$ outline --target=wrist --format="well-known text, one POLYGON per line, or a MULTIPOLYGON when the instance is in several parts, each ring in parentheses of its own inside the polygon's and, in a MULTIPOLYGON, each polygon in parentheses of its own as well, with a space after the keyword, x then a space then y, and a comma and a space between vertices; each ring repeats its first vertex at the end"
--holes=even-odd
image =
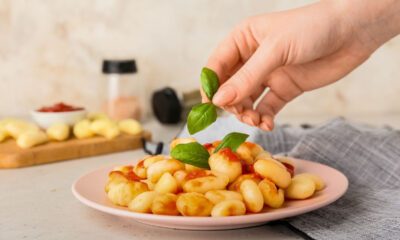
POLYGON ((400 33, 400 1, 394 0, 334 0, 331 1, 338 11, 341 16, 340 17, 350 25, 353 32, 363 42, 373 48, 377 48, 395 36, 400 33))

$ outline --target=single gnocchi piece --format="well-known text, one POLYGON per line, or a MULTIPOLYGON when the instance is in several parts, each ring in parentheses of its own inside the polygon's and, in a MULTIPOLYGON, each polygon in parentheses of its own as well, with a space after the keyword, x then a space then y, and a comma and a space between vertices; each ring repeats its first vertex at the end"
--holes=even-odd
POLYGON ((317 191, 322 190, 325 186, 325 184, 322 179, 318 176, 313 174, 307 173, 303 173, 295 176, 296 179, 303 178, 308 178, 312 180, 314 182, 315 186, 315 190, 317 191))
POLYGON ((278 208, 282 206, 284 202, 284 190, 282 189, 277 189, 276 185, 272 182, 267 179, 263 179, 258 185, 259 188, 263 196, 265 205, 266 205, 272 208, 278 208))
POLYGON ((118 124, 119 130, 124 133, 132 135, 136 135, 142 132, 142 128, 139 122, 133 119, 123 119, 125 120, 121 120, 118 124))
POLYGON ((149 179, 145 179, 140 181, 146 184, 147 184, 148 188, 150 191, 154 191, 155 187, 155 183, 151 182, 149 179))
POLYGON ((168 215, 176 215, 180 214, 177 208, 176 203, 178 197, 175 194, 171 193, 167 193, 163 194, 157 194, 157 195, 154 199, 152 205, 151 210, 153 214, 168 215))
POLYGON ((4 126, 7 133, 15 139, 18 139, 20 136, 21 135, 28 132, 36 132, 40 131, 39 127, 31 123, 30 123, 15 119, 8 119, 10 120, 6 121, 5 126, 4 126))
POLYGON ((291 181, 291 177, 290 173, 286 170, 286 167, 276 160, 272 159, 258 159, 254 164, 254 170, 255 172, 263 177, 268 179, 275 183, 277 186, 284 189, 288 187, 291 181))
POLYGON ((213 207, 211 214, 212 217, 218 217, 235 216, 244 215, 246 212, 246 208, 245 204, 242 201, 234 199, 232 200, 227 200, 220 202, 213 207))
POLYGON ((108 139, 112 139, 116 137, 120 134, 120 131, 118 125, 114 122, 110 120, 103 119, 99 119, 92 122, 91 122, 90 126, 90 130, 94 133, 105 137, 108 139))
POLYGON ((197 172, 191 172, 194 173, 193 175, 189 174, 186 177, 182 187, 185 192, 192 192, 205 193, 212 190, 220 190, 225 189, 229 182, 229 177, 224 175, 215 175, 210 172, 212 171, 205 170, 201 170, 197 172), (197 176, 192 179, 188 179, 188 177, 195 175, 198 173, 203 173, 204 171, 205 175, 200 175, 198 178, 197 176))
POLYGON ((242 165, 239 158, 233 153, 231 152, 230 148, 225 148, 218 151, 218 152, 211 155, 208 162, 210 166, 211 171, 218 174, 221 174, 225 175, 229 177, 229 182, 233 182, 236 178, 242 174, 242 165))
POLYGON ((151 209, 153 201, 157 195, 157 194, 159 194, 154 191, 148 191, 141 193, 134 198, 128 205, 128 207, 131 211, 143 213, 151 213, 151 209))
POLYGON ((243 201, 243 198, 241 194, 235 191, 223 190, 210 190, 212 191, 208 191, 204 196, 214 204, 218 204, 220 202, 228 200, 236 200, 243 201))
POLYGON ((147 156, 144 160, 143 165, 146 169, 150 167, 153 164, 162 160, 164 160, 169 159, 162 155, 153 155, 151 156, 147 156))
POLYGON ((201 170, 203 169, 189 164, 185 164, 185 169, 187 172, 191 172, 201 170))
POLYGON ((245 164, 249 165, 253 163, 255 159, 260 153, 264 152, 263 148, 260 146, 254 143, 248 142, 244 142, 237 148, 236 152, 240 158, 244 160, 245 164))
POLYGON ((255 181, 249 180, 245 180, 241 183, 240 188, 240 192, 242 195, 246 206, 248 210, 255 213, 259 212, 263 209, 264 203, 263 195, 262 194, 258 186, 255 181))
POLYGON ((83 139, 93 137, 94 135, 94 134, 90 129, 90 122, 88 119, 84 119, 79 121, 73 126, 73 132, 75 137, 79 139, 83 139))
POLYGON ((178 191, 181 191, 182 190, 182 186, 185 181, 185 177, 187 176, 187 172, 183 170, 179 170, 175 172, 173 176, 175 179, 177 183, 178 187, 178 191))
POLYGON ((148 191, 147 185, 141 182, 132 181, 128 181, 126 182, 122 182, 109 185, 109 190, 107 194, 109 198, 114 204, 122 206, 128 206, 129 203, 137 196, 141 193, 144 192, 148 191))
POLYGON ((155 186, 154 191, 156 191, 158 193, 176 193, 178 190, 178 186, 177 182, 173 176, 168 172, 165 172, 158 181, 155 186))
POLYGON ((51 140, 62 141, 63 141, 69 138, 70 132, 70 126, 64 123, 59 123, 53 125, 46 130, 47 135, 51 140))
POLYGON ((316 185, 312 179, 307 177, 296 177, 296 176, 292 179, 291 183, 285 191, 285 197, 291 199, 305 199, 310 197, 314 194, 316 185))
POLYGON ((126 166, 118 166, 114 167, 113 171, 120 171, 124 173, 130 173, 128 172, 132 171, 133 167, 128 165, 126 166))
POLYGON ((90 121, 101 120, 111 120, 110 117, 103 113, 90 113, 89 115, 88 113, 88 118, 90 121))
POLYGON ((34 146, 42 144, 48 141, 47 135, 42 131, 35 130, 31 131, 25 132, 20 135, 19 136, 17 140, 17 145, 20 147, 25 149, 30 148, 34 146))
POLYGON ((176 171, 183 169, 184 169, 184 164, 178 160, 174 159, 170 158, 172 159, 167 159, 156 162, 149 166, 147 170, 147 176, 149 180, 156 183, 165 172, 168 172, 172 174, 176 171))
POLYGON ((263 150, 265 151, 260 152, 255 158, 255 161, 259 159, 266 159, 273 158, 273 157, 270 152, 263 150))
POLYGON ((257 174, 251 173, 253 174, 244 174, 239 176, 234 182, 229 185, 228 189, 232 191, 239 191, 241 183, 245 180, 252 180, 256 182, 258 184, 261 180, 261 179, 257 174))
POLYGON ((171 140, 170 146, 170 150, 172 150, 176 145, 181 144, 185 144, 193 142, 197 142, 195 138, 191 137, 186 137, 188 138, 175 138, 172 142, 171 140))
POLYGON ((213 204, 202 194, 194 192, 190 192, 192 193, 184 193, 179 195, 176 205, 179 212, 184 216, 210 216, 213 208, 213 204))

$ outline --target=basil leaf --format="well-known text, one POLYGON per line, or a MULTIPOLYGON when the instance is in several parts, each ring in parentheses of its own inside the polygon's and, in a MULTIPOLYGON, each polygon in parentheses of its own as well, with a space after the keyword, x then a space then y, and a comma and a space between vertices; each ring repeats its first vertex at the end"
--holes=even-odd
POLYGON ((192 165, 197 167, 210 169, 210 167, 208 163, 208 160, 210 156, 209 153, 206 148, 197 142, 190 142, 192 143, 183 144, 179 144, 173 148, 171 152, 170 153, 171 157, 180 161, 184 163, 192 165))
POLYGON ((216 121, 217 115, 216 107, 211 103, 202 103, 204 104, 195 105, 191 110, 188 117, 187 125, 189 132, 191 135, 196 133, 204 129, 216 121))
POLYGON ((225 148, 230 147, 232 152, 235 152, 238 147, 247 139, 249 135, 247 134, 235 132, 232 132, 225 136, 221 142, 214 151, 215 154, 217 152, 221 149, 225 148))
POLYGON ((208 68, 204 67, 202 70, 201 74, 201 78, 202 88, 206 95, 209 100, 211 101, 213 96, 217 91, 219 87, 219 82, 217 74, 212 70, 208 68))

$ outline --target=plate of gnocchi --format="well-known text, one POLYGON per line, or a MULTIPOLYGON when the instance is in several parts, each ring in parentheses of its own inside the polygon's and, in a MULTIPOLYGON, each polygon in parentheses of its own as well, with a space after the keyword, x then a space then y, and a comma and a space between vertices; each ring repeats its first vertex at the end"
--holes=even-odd
POLYGON ((103 212, 157 226, 178 229, 205 230, 233 229, 261 225, 271 221, 303 214, 325 206, 335 201, 345 193, 348 187, 348 180, 341 172, 328 166, 306 160, 274 156, 255 143, 247 142, 222 141, 218 141, 201 145, 193 138, 178 138, 171 142, 171 156, 158 155, 148 156, 136 161, 123 162, 116 165, 98 169, 88 173, 75 181, 72 187, 73 195, 85 205, 103 212))

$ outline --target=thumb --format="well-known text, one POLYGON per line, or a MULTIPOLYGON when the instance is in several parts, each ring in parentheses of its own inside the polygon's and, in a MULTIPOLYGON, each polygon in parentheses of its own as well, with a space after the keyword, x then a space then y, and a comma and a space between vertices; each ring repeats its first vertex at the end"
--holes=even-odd
POLYGON ((212 100, 215 105, 220 106, 233 105, 240 102, 251 95, 263 81, 267 79, 267 76, 282 64, 282 51, 276 46, 264 43, 262 43, 255 52, 243 66, 229 79, 218 89, 212 100))

